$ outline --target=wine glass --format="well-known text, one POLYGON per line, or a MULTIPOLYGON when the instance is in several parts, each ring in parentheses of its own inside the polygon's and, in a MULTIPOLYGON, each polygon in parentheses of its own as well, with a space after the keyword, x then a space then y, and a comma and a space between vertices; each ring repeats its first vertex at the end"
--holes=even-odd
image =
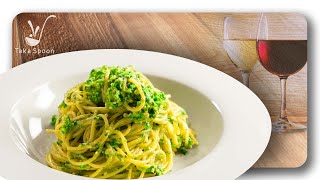
POLYGON ((280 132, 288 132, 290 131, 306 129, 305 125, 290 122, 287 117, 286 104, 286 82, 289 76, 296 73, 303 68, 307 61, 307 23, 305 19, 302 15, 290 13, 286 14, 282 13, 262 13, 260 19, 259 28, 257 36, 257 48, 260 62, 265 69, 273 74, 277 75, 280 79, 281 87, 281 101, 280 118, 273 123, 273 131, 280 132))
POLYGON ((243 15, 240 15, 225 17, 224 22, 224 39, 223 44, 226 51, 230 59, 233 63, 240 71, 242 76, 242 80, 243 84, 249 87, 249 81, 250 73, 252 72, 258 61, 258 57, 256 47, 256 40, 259 22, 260 18, 260 14, 247 14, 243 15))

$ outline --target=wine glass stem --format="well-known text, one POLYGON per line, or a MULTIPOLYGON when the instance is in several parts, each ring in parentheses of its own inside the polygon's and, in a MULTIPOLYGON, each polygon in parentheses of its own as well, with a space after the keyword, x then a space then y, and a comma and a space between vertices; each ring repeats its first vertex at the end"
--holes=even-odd
POLYGON ((249 81, 250 73, 241 71, 242 77, 242 81, 245 86, 249 87, 249 81))
POLYGON ((284 76, 285 77, 280 77, 281 89, 281 104, 280 119, 282 120, 286 120, 287 122, 287 118, 286 103, 286 82, 288 77, 284 76))

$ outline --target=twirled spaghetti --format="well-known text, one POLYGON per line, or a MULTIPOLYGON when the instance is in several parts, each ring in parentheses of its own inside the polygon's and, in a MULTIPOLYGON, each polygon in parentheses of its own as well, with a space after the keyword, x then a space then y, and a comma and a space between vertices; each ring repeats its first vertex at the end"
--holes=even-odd
POLYGON ((52 119, 52 124, 56 128, 46 130, 55 134, 58 140, 53 144, 51 149, 47 156, 47 162, 49 166, 55 169, 70 173, 89 177, 104 178, 116 178, 127 179, 148 177, 160 175, 167 173, 171 170, 175 153, 186 153, 186 149, 190 149, 194 145, 198 144, 193 131, 187 125, 187 116, 184 110, 180 106, 169 100, 170 96, 155 88, 149 80, 130 66, 126 67, 108 67, 105 66, 92 70, 87 81, 79 84, 66 92, 64 100, 58 107, 59 111, 58 115, 54 115, 52 119))

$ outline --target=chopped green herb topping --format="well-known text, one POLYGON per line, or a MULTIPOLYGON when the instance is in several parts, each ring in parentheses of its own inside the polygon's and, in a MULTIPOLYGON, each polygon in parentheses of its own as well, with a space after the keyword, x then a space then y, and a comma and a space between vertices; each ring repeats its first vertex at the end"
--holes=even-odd
POLYGON ((103 118, 99 116, 97 116, 93 118, 95 119, 93 120, 103 121, 103 118))
POLYGON ((182 154, 185 155, 188 153, 187 149, 183 146, 181 146, 178 150, 177 148, 177 152, 182 154))
POLYGON ((53 115, 51 119, 51 125, 54 126, 56 122, 56 117, 57 119, 56 115, 53 115))
POLYGON ((73 121, 71 121, 70 117, 67 117, 61 129, 61 132, 66 135, 67 134, 76 126, 77 122, 73 121))
POLYGON ((106 148, 104 146, 101 151, 102 155, 107 158, 108 156, 108 154, 106 154, 106 148))
POLYGON ((146 174, 155 174, 157 176, 162 175, 164 170, 159 166, 155 166, 153 165, 146 170, 146 174))
POLYGON ((146 118, 144 114, 144 112, 140 111, 138 112, 133 112, 128 115, 128 119, 129 118, 133 120, 140 121, 146 118))
POLYGON ((145 129, 148 130, 150 129, 150 124, 151 123, 147 122, 145 124, 145 129))
POLYGON ((165 143, 164 139, 162 137, 159 142, 160 145, 164 145, 165 143))
POLYGON ((85 86, 84 85, 84 90, 88 93, 88 97, 91 101, 97 105, 100 105, 104 103, 106 108, 112 109, 123 108, 127 102, 129 106, 134 107, 141 105, 141 97, 135 84, 132 83, 128 80, 132 79, 140 83, 141 83, 141 88, 144 94, 145 98, 145 104, 143 108, 138 112, 129 112, 127 116, 128 118, 133 120, 140 121, 150 118, 155 118, 158 113, 160 109, 166 105, 168 101, 165 95, 165 93, 154 88, 150 84, 145 84, 142 78, 144 77, 131 66, 123 67, 115 66, 117 67, 108 67, 109 73, 107 84, 106 85, 104 81, 107 70, 107 66, 103 66, 98 68, 93 69, 90 74, 85 86), (105 86, 106 87, 105 92, 102 92, 105 86), (105 97, 104 99, 101 97, 105 97))
POLYGON ((186 111, 183 109, 181 109, 181 113, 182 115, 186 115, 186 111))
POLYGON ((152 129, 155 130, 159 129, 159 125, 155 124, 153 124, 152 129))
POLYGON ((85 171, 82 170, 81 169, 77 175, 82 176, 85 174, 85 171))
POLYGON ((170 116, 169 115, 168 120, 172 125, 175 120, 170 116))
POLYGON ((187 148, 190 149, 191 149, 193 145, 193 141, 189 136, 187 148))
POLYGON ((121 142, 119 140, 115 139, 111 139, 110 144, 110 146, 114 148, 119 146, 120 144, 121 146, 121 142))
POLYGON ((71 170, 71 168, 65 165, 68 163, 61 163, 60 168, 61 170, 67 172, 71 170))
POLYGON ((96 148, 100 147, 100 144, 98 143, 96 144, 95 145, 96 148))
POLYGON ((59 139, 55 142, 59 145, 61 145, 62 141, 62 140, 59 139))
POLYGON ((104 92, 106 96, 105 101, 106 108, 107 107, 111 109, 115 109, 124 106, 125 101, 130 102, 129 100, 135 100, 134 103, 137 103, 137 101, 140 101, 140 96, 136 94, 135 93, 137 89, 137 87, 133 84, 127 81, 131 78, 138 80, 138 73, 134 70, 132 66, 121 68, 123 67, 111 67, 110 70, 108 82, 106 92, 104 92), (123 91, 125 87, 126 91, 123 91))
POLYGON ((149 85, 145 85, 147 86, 143 86, 142 89, 145 95, 146 101, 145 107, 142 109, 146 112, 148 112, 150 118, 154 118, 160 109, 164 107, 167 103, 167 100, 165 95, 164 92, 156 90, 149 85))
POLYGON ((182 135, 178 135, 177 140, 179 144, 180 147, 182 145, 182 141, 183 139, 182 135))
POLYGON ((87 165, 80 165, 79 168, 81 169, 85 169, 89 166, 87 165))
POLYGON ((173 143, 171 139, 170 138, 170 143, 172 148, 176 148, 176 145, 174 144, 173 143))
POLYGON ((148 139, 147 138, 147 134, 146 133, 142 133, 144 134, 141 134, 141 138, 144 140, 148 139))
POLYGON ((85 86, 85 90, 88 94, 88 98, 94 103, 98 105, 101 104, 103 104, 102 93, 106 71, 106 66, 103 66, 92 70, 90 73, 88 80, 86 82, 87 86, 85 86))
POLYGON ((121 161, 123 161, 124 160, 122 155, 121 154, 117 154, 117 158, 121 161))
POLYGON ((60 110, 60 108, 64 108, 67 107, 67 106, 64 101, 64 99, 58 107, 60 110))

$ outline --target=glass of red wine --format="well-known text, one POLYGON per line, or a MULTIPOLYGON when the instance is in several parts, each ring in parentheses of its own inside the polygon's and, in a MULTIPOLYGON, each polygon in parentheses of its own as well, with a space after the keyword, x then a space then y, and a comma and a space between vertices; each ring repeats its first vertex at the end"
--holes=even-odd
POLYGON ((306 20, 302 15, 290 13, 291 14, 277 13, 262 13, 260 19, 257 37, 257 49, 260 62, 265 69, 280 78, 281 88, 281 102, 280 117, 277 121, 273 122, 273 131, 278 132, 287 132, 306 129, 306 126, 296 123, 290 122, 287 117, 286 104, 286 82, 289 76, 296 73, 303 68, 307 61, 307 24, 306 20))

